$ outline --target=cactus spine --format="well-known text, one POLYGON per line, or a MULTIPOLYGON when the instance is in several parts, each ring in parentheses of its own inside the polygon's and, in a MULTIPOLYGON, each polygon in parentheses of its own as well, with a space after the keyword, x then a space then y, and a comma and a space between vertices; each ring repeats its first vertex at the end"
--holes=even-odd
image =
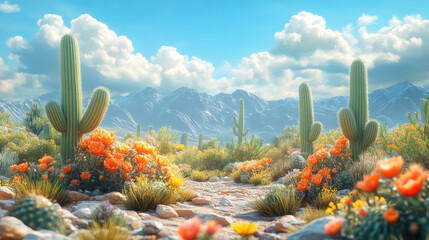
POLYGON ((198 149, 201 150, 202 150, 203 146, 203 135, 201 132, 199 135, 198 149))
POLYGON ((61 138, 61 156, 63 159, 74 158, 74 149, 81 138, 83 134, 93 131, 101 122, 108 106, 110 95, 107 89, 100 87, 96 89, 93 93, 87 109, 82 118, 82 105, 81 82, 80 66, 78 44, 74 36, 66 33, 61 40, 60 58, 61 74, 61 107, 57 102, 51 101, 46 104, 46 113, 51 123, 56 130, 62 133, 61 138))
POLYGON ((245 138, 245 137, 249 131, 249 129, 246 129, 244 132, 244 100, 242 99, 240 99, 239 112, 239 117, 237 122, 237 119, 234 115, 233 119, 234 123, 233 130, 234 134, 238 137, 238 145, 241 146, 243 138, 245 138))
POLYGON ((352 153, 352 160, 358 160, 359 154, 367 149, 375 142, 378 133, 379 125, 375 120, 369 120, 368 100, 367 87, 367 72, 364 63, 358 59, 352 63, 350 71, 350 91, 349 108, 342 108, 339 112, 339 121, 343 134, 350 142, 352 153))
POLYGON ((313 154, 314 150, 313 143, 319 136, 323 129, 323 125, 319 122, 314 122, 313 124, 314 119, 313 108, 313 103, 311 91, 309 85, 304 83, 299 86, 299 109, 300 119, 299 123, 300 127, 300 131, 301 151, 309 154, 313 154))
POLYGON ((188 146, 188 133, 183 133, 181 137, 181 144, 185 146, 188 146))
POLYGON ((139 124, 141 123, 137 124, 137 129, 136 136, 140 138, 141 136, 141 124, 139 124))
POLYGON ((52 128, 51 124, 48 123, 50 122, 46 122, 43 127, 43 128, 42 132, 38 136, 40 140, 48 140, 52 139, 52 128))

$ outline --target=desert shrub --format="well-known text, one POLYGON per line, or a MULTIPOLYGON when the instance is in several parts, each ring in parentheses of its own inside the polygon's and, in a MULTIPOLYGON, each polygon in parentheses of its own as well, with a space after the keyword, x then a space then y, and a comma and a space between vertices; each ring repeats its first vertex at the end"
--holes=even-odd
POLYGON ((195 168, 198 167, 199 159, 201 153, 197 148, 193 146, 194 147, 187 147, 183 152, 179 152, 174 155, 173 154, 174 163, 179 164, 189 164, 191 168, 195 168))
POLYGON ((195 181, 201 182, 205 182, 209 180, 211 176, 212 177, 216 176, 219 174, 215 171, 206 171, 208 170, 203 171, 193 170, 190 176, 191 179, 195 181))
POLYGON ((320 136, 315 140, 315 146, 321 145, 324 146, 331 146, 335 144, 335 142, 343 136, 342 132, 343 131, 339 128, 335 129, 330 129, 332 130, 322 132, 320 136))
POLYGON ((177 202, 180 198, 176 190, 172 188, 167 186, 161 182, 149 182, 146 177, 136 179, 135 185, 129 185, 123 188, 123 193, 126 197, 126 202, 125 200, 124 206, 128 209, 136 211, 145 211, 156 208, 160 204, 168 205, 177 202))
POLYGON ((268 172, 269 169, 273 161, 271 159, 265 158, 260 159, 262 160, 258 160, 246 161, 241 163, 237 163, 237 167, 239 171, 240 175, 240 181, 238 182, 245 183, 249 183, 249 181, 254 174, 257 174, 263 172, 268 172))
POLYGON ((271 169, 272 175, 271 173, 272 179, 273 181, 277 181, 280 178, 286 175, 291 170, 290 165, 290 163, 284 160, 280 161, 274 161, 271 167, 271 169))
POLYGON ((43 107, 40 107, 37 103, 33 103, 29 110, 30 111, 27 111, 24 117, 23 122, 27 130, 37 135, 41 133, 43 129, 43 125, 48 121, 47 117, 43 115, 43 107))
POLYGON ((315 209, 308 205, 304 208, 302 213, 298 214, 298 215, 305 223, 305 225, 313 221, 314 220, 324 217, 327 215, 326 211, 318 209, 315 209))
POLYGON ((319 194, 317 196, 312 202, 314 207, 318 209, 324 210, 328 208, 330 203, 332 202, 335 203, 337 202, 337 191, 334 189, 323 188, 319 194))
POLYGON ((350 177, 350 183, 352 187, 356 185, 357 182, 363 180, 364 176, 370 174, 375 168, 377 162, 380 158, 374 153, 366 152, 360 156, 359 161, 354 162, 352 166, 349 168, 348 173, 350 177))
POLYGON ((17 155, 11 152, 5 151, 4 151, 0 153, 0 176, 4 176, 9 178, 13 175, 13 171, 10 169, 10 165, 11 166, 18 163, 18 159, 19 160, 17 155))
POLYGON ((199 154, 198 161, 196 162, 197 166, 196 168, 200 170, 221 170, 228 164, 228 160, 227 155, 223 150, 219 150, 215 148, 210 148, 205 150, 199 154))
POLYGON ((241 183, 241 172, 238 170, 233 170, 231 174, 232 175, 230 175, 234 182, 239 183, 241 183))
POLYGON ((157 141, 159 144, 157 148, 157 149, 160 153, 164 155, 168 154, 172 154, 176 151, 175 142, 178 140, 177 131, 172 132, 170 127, 162 127, 158 132, 155 137, 157 141))
POLYGON ((9 113, 5 111, 1 111, 3 112, 0 112, 0 126, 3 126, 14 127, 16 124, 11 118, 9 113))
POLYGON ((288 146, 289 147, 294 148, 298 148, 300 147, 299 130, 298 126, 294 125, 291 126, 287 126, 283 129, 283 133, 284 134, 275 136, 271 142, 272 145, 276 147, 281 146, 282 142, 287 144, 288 146))
POLYGON ((96 223, 93 224, 89 229, 85 230, 78 230, 76 238, 79 240, 127 240, 131 239, 131 233, 128 229, 121 226, 116 225, 116 223, 108 221, 110 222, 108 222, 102 226, 96 223))
POLYGON ((115 226, 119 226, 124 227, 128 224, 123 213, 117 213, 119 209, 115 209, 108 201, 105 201, 100 204, 97 207, 93 212, 92 210, 91 218, 92 222, 97 224, 102 227, 110 223, 110 224, 114 224, 115 226))
POLYGON ((262 172, 257 172, 253 174, 252 175, 248 181, 251 184, 256 186, 257 185, 267 185, 271 183, 271 179, 272 177, 270 172, 266 171, 260 171, 262 172))
POLYGON ((200 150, 203 151, 210 149, 218 149, 218 145, 216 137, 209 140, 210 141, 203 142, 202 147, 200 150))
POLYGON ((301 203, 301 199, 295 195, 295 188, 291 187, 275 187, 270 189, 264 197, 260 197, 251 203, 251 207, 259 212, 262 216, 273 216, 294 215, 299 208, 301 203))
POLYGON ((258 137, 252 136, 253 137, 249 140, 245 140, 242 144, 241 146, 233 142, 227 142, 227 151, 228 157, 230 162, 242 162, 248 160, 259 159, 261 158, 268 152, 269 148, 268 146, 264 146, 263 143, 264 141, 258 137))
POLYGON ((181 187, 177 189, 178 193, 178 197, 177 201, 180 202, 184 202, 191 201, 194 197, 195 199, 196 193, 193 189, 181 187))
POLYGON ((185 177, 185 178, 190 176, 192 172, 192 169, 190 165, 188 164, 180 164, 176 166, 178 167, 178 168, 183 177, 185 177))

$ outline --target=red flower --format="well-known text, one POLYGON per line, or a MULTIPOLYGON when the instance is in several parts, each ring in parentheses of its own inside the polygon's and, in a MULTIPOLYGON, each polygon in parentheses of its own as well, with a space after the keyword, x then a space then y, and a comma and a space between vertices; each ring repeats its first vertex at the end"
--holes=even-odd
POLYGON ((392 178, 398 175, 401 171, 404 161, 399 155, 398 157, 392 157, 392 158, 377 162, 376 169, 383 177, 388 178, 392 178))
POLYGON ((337 235, 341 230, 343 226, 343 219, 334 219, 325 225, 325 233, 332 236, 337 235))
POLYGON ((399 177, 397 181, 396 180, 395 185, 397 188, 399 193, 405 196, 412 197, 418 194, 421 190, 424 184, 426 179, 428 176, 428 171, 425 171, 420 165, 416 164, 412 164, 406 172, 400 176, 399 177))
POLYGON ((28 169, 28 164, 27 162, 25 163, 19 164, 17 167, 18 171, 22 172, 23 173, 27 171, 28 169))
POLYGON ((212 235, 219 231, 222 227, 223 226, 217 223, 217 222, 213 220, 210 220, 205 223, 207 233, 211 234, 212 235))
POLYGON ((82 179, 86 181, 87 180, 90 178, 90 172, 82 172, 80 176, 82 179))
POLYGON ((365 218, 367 214, 366 210, 363 208, 362 207, 359 211, 359 215, 363 218, 365 218))
POLYGON ((123 171, 127 173, 131 171, 133 167, 132 167, 131 163, 127 162, 124 162, 122 165, 122 167, 123 171))
POLYGON ((75 186, 77 186, 79 182, 79 181, 75 179, 71 181, 71 185, 72 184, 75 186))
POLYGON ((314 174, 311 180, 312 183, 318 186, 320 185, 323 179, 322 175, 318 174, 315 175, 314 174))
POLYGON ((103 153, 105 149, 105 145, 101 142, 97 142, 93 141, 89 144, 88 148, 91 152, 93 154, 97 156, 103 153))
POLYGON ((47 166, 47 164, 45 163, 41 163, 39 166, 40 171, 44 172, 42 171, 46 170, 47 166))
POLYGON ((178 228, 178 232, 182 239, 188 240, 192 240, 196 238, 198 235, 200 231, 201 222, 199 218, 195 217, 182 223, 178 228))
POLYGON ((308 188, 308 179, 302 179, 298 184, 297 189, 302 191, 306 191, 308 188))
POLYGON ((71 173, 72 169, 73 168, 69 165, 66 166, 62 168, 62 172, 69 174, 71 173))
POLYGON ((395 209, 391 208, 390 209, 386 211, 383 215, 387 222, 392 223, 396 222, 399 217, 399 214, 395 209))
POLYGON ((38 160, 40 164, 41 163, 42 165, 42 163, 49 164, 51 162, 52 158, 53 157, 45 155, 44 157, 38 160))
POLYGON ((361 181, 357 182, 356 187, 364 191, 369 192, 373 192, 376 190, 377 190, 379 183, 379 176, 377 173, 373 172, 369 175, 365 176, 363 181, 361 181))

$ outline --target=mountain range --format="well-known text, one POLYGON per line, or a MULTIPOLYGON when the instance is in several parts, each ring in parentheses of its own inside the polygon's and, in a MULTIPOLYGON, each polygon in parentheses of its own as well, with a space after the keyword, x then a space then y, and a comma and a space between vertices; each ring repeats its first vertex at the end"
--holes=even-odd
MULTIPOLYGON (((298 125, 299 117, 298 98, 289 98, 268 101, 253 94, 242 90, 237 90, 230 94, 220 93, 213 96, 205 93, 200 93, 193 89, 182 87, 168 95, 162 97, 154 88, 148 87, 141 91, 131 93, 126 96, 112 96, 107 112, 101 124, 103 128, 116 130, 118 136, 122 136, 129 131, 135 132, 137 123, 141 123, 143 131, 152 125, 156 130, 164 126, 170 126, 180 134, 187 131, 190 135, 190 141, 195 141, 199 133, 203 133, 206 139, 210 137, 217 137, 219 141, 222 135, 227 140, 231 140, 234 136, 232 130, 233 124, 232 117, 238 115, 239 100, 243 97, 245 104, 245 128, 250 128, 250 133, 257 135, 269 141, 273 136, 282 132, 284 127, 290 125, 298 125)), ((373 91, 369 94, 370 118, 378 120, 383 123, 387 122, 389 128, 397 124, 407 122, 408 112, 415 112, 420 110, 420 99, 429 95, 429 86, 419 87, 408 81, 404 81, 390 87, 373 91)), ((338 117, 339 108, 348 106, 348 96, 337 96, 328 98, 314 99, 313 104, 315 121, 321 121, 325 130, 339 128, 338 117)), ((54 100, 60 102, 60 92, 56 91, 35 98, 18 101, 7 101, 0 98, 0 111, 6 111, 11 114, 12 119, 21 121, 34 101, 43 107, 47 101, 54 100)), ((84 108, 88 105, 89 98, 83 98, 83 104, 84 108)))

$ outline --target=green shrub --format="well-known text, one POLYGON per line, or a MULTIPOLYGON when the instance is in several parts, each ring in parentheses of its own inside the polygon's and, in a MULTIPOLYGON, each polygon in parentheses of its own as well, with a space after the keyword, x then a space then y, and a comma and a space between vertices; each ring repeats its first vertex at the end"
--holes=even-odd
POLYGON ((182 164, 188 164, 194 169, 198 167, 200 156, 200 154, 196 148, 192 147, 187 147, 184 152, 180 152, 174 155, 173 156, 173 162, 177 164, 177 165, 182 164))
POLYGON ((176 148, 174 143, 178 140, 177 131, 174 131, 172 134, 171 127, 162 127, 156 135, 156 139, 159 144, 157 149, 160 153, 164 155, 169 154, 173 154, 176 150, 176 148))
POLYGON ((337 191, 333 189, 331 189, 323 188, 321 191, 313 201, 313 206, 317 208, 318 209, 324 210, 329 207, 329 205, 331 202, 336 203, 338 202, 336 196, 337 198, 337 191))
POLYGON ((248 182, 253 185, 267 185, 271 183, 271 179, 272 177, 270 172, 264 171, 259 172, 253 173, 248 182))
POLYGON ((233 170, 231 174, 231 178, 232 178, 234 182, 239 183, 241 183, 241 172, 238 170, 233 170))
POLYGON ((300 147, 299 130, 298 126, 294 125, 290 126, 286 126, 283 130, 283 134, 274 137, 271 143, 273 146, 277 147, 281 145, 281 142, 287 143, 291 148, 298 148, 300 147))
POLYGON ((209 180, 211 178, 209 177, 217 176, 218 174, 217 172, 213 171, 203 171, 193 170, 190 176, 191 179, 195 181, 201 182, 205 182, 209 180))
POLYGON ((190 201, 196 196, 196 192, 192 189, 186 188, 181 187, 183 188, 178 188, 178 193, 179 197, 177 201, 180 202, 185 202, 190 201))
POLYGON ((218 147, 217 139, 215 138, 213 138, 208 141, 202 143, 202 149, 199 150, 204 151, 208 149, 217 149, 218 147))
POLYGON ((268 192, 264 197, 260 197, 251 203, 251 207, 256 210, 264 216, 273 216, 294 215, 300 207, 302 199, 301 199, 295 195, 295 188, 291 187, 274 187, 268 191, 268 192))
POLYGON ((112 223, 117 226, 125 227, 127 224, 124 213, 119 213, 119 214, 115 211, 114 210, 113 206, 107 201, 105 201, 98 205, 96 209, 92 212, 91 217, 92 222, 97 224, 103 227, 108 224, 112 223))
POLYGON ((105 225, 101 226, 99 224, 95 223, 87 230, 78 230, 78 233, 76 238, 79 240, 127 240, 131 239, 131 232, 126 228, 119 226, 118 226, 113 222, 108 221, 105 225))
POLYGON ((50 200, 50 201, 55 202, 63 206, 69 202, 67 186, 65 182, 61 180, 57 179, 49 179, 44 180, 39 176, 31 176, 27 179, 23 179, 23 181, 19 183, 14 184, 14 191, 17 198, 34 194, 43 196, 50 200))
POLYGON ((15 123, 15 122, 11 120, 10 115, 8 112, 4 111, 3 111, 1 112, 0 113, 0 126, 4 126, 9 125, 11 127, 13 127, 17 125, 17 123, 15 123))
POLYGON ((350 178, 350 182, 351 186, 355 186, 358 181, 362 181, 365 175, 369 175, 375 168, 377 162, 380 158, 374 153, 366 152, 360 156, 359 161, 354 162, 352 166, 348 170, 350 178))
POLYGON ((29 110, 24 117, 23 122, 27 130, 28 131, 38 135, 42 132, 44 124, 48 121, 47 117, 43 115, 43 107, 40 107, 37 103, 33 103, 29 110))
POLYGON ((241 146, 233 142, 228 142, 227 145, 227 151, 228 157, 230 162, 242 162, 247 160, 258 159, 262 158, 269 150, 269 146, 264 146, 263 143, 264 141, 258 137, 252 136, 252 137, 249 141, 247 140, 244 141, 241 146))
POLYGON ((18 160, 19 160, 17 155, 13 153, 6 151, 4 151, 0 153, 0 176, 4 176, 9 178, 13 175, 13 171, 10 168, 11 165, 17 164, 18 160))
POLYGON ((215 148, 209 148, 200 153, 199 156, 197 163, 197 167, 196 168, 200 170, 221 170, 228 164, 228 160, 227 155, 223 150, 219 150, 215 148))
POLYGON ((335 145, 336 140, 342 137, 343 136, 342 132, 340 128, 336 128, 338 129, 330 129, 332 130, 322 132, 318 138, 316 140, 314 145, 316 146, 320 145, 327 146, 331 146, 335 145))
POLYGON ((291 163, 284 160, 282 161, 274 161, 274 162, 271 167, 271 169, 272 175, 271 173, 272 179, 273 181, 277 181, 280 178, 284 176, 293 169, 290 168, 290 164, 291 163))

